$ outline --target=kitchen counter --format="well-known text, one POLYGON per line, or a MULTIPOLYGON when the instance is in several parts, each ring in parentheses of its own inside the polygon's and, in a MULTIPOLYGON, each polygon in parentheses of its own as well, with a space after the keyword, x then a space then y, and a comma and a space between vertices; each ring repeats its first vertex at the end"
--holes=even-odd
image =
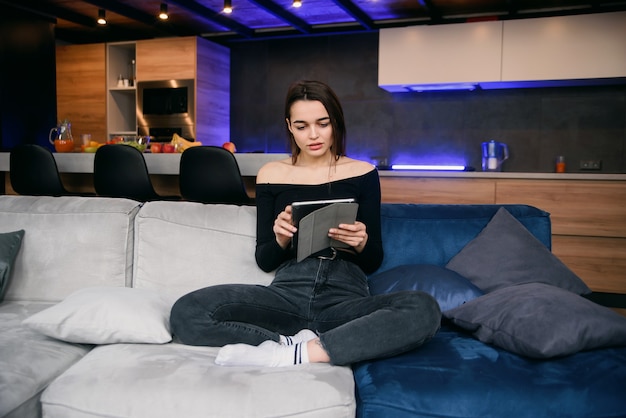
MULTIPOLYGON (((626 181, 626 174, 606 174, 593 172, 585 173, 528 173, 522 172, 438 171, 380 170, 380 177, 438 178, 462 178, 511 179, 579 180, 593 180, 604 181, 611 180, 626 181)), ((94 153, 53 153, 56 160, 59 171, 63 173, 93 173, 94 153)), ((235 156, 243 177, 254 177, 260 169, 266 162, 288 158, 290 154, 280 153, 236 153, 235 156)), ((145 153, 144 155, 150 174, 175 175, 179 173, 180 154, 157 154, 145 153)), ((8 152, 0 152, 0 172, 9 172, 10 165, 8 152)))
POLYGON ((524 179, 547 180, 592 180, 605 181, 609 180, 618 181, 626 181, 626 174, 610 174, 594 172, 582 173, 564 173, 510 172, 493 172, 471 171, 420 171, 398 170, 380 170, 380 177, 401 177, 424 178, 440 178, 493 179, 524 179))
MULTIPOLYGON (((93 173, 94 159, 96 153, 53 153, 60 173, 93 173)), ((180 153, 166 154, 158 154, 144 153, 145 160, 150 174, 171 175, 179 175, 180 153)), ((255 176, 260 168, 266 163, 270 161, 288 158, 290 154, 236 153, 235 156, 241 172, 242 176, 255 176)), ((10 155, 7 151, 0 154, 0 172, 9 172, 10 168, 10 155)))

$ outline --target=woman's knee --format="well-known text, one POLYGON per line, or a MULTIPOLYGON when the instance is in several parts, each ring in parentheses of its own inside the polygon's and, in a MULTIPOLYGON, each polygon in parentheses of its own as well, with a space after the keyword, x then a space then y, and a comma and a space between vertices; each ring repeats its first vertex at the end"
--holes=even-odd
POLYGON ((410 311, 411 321, 409 326, 418 339, 426 340, 431 338, 440 328, 442 315, 440 307, 435 298, 426 292, 418 291, 406 291, 402 297, 400 297, 403 308, 410 311))

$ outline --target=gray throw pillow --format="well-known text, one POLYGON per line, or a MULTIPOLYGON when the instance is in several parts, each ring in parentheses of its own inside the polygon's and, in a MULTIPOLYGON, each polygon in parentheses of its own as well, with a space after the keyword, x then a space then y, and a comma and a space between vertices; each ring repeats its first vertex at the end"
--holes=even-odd
POLYGON ((15 232, 0 233, 0 301, 2 301, 6 290, 8 286, 11 275, 12 267, 18 252, 21 247, 22 239, 24 235, 24 230, 14 231, 15 232))
POLYGON ((475 299, 444 313, 443 316, 462 328, 470 332, 480 341, 497 346, 511 352, 532 358, 543 359, 569 355, 581 351, 605 347, 626 345, 626 318, 613 311, 566 290, 541 283, 530 283, 497 290, 475 299))
POLYGON ((495 290, 513 285, 538 282, 553 285, 568 290, 577 294, 587 294, 592 292, 583 281, 555 256, 516 219, 504 208, 500 208, 483 230, 446 264, 446 268, 454 271, 471 281, 475 285, 487 293, 495 290))

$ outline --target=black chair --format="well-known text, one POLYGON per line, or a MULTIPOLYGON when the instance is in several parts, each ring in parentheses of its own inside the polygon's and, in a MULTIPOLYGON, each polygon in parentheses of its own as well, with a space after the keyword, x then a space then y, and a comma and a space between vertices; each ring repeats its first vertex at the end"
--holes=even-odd
POLYGON ((252 200, 248 195, 235 156, 229 151, 223 148, 215 146, 197 146, 188 148, 181 154, 179 176, 179 184, 182 197, 186 200, 204 203, 225 204, 236 204, 240 205, 253 204, 252 200))
POLYGON ((151 181, 145 160, 141 151, 131 146, 120 144, 102 145, 95 153, 94 162, 94 185, 97 195, 105 197, 115 197, 132 199, 142 202, 157 200, 180 200, 180 196, 166 196, 160 195, 155 191, 151 181))
POLYGON ((22 144, 17 146, 10 151, 10 180, 13 190, 20 195, 51 196, 58 196, 81 195, 80 193, 68 192, 63 185, 54 156, 50 150, 42 146, 34 144, 22 144))

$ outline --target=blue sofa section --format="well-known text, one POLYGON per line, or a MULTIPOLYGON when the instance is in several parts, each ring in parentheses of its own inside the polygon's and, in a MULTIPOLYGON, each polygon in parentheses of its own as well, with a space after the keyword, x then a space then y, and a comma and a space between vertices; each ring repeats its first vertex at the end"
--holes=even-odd
MULTIPOLYGON (((392 358, 361 363, 353 367, 357 389, 357 418, 433 417, 611 417, 626 416, 626 347, 600 349, 578 353, 567 357, 545 360, 530 359, 482 342, 444 320, 440 330, 432 340, 417 350, 392 358)), ((382 206, 382 222, 385 259, 378 273, 400 265, 415 264, 431 264, 443 267, 488 224, 501 205, 386 205, 382 206)), ((551 227, 549 214, 536 208, 523 205, 503 205, 506 209, 549 249, 551 245, 551 227)))

